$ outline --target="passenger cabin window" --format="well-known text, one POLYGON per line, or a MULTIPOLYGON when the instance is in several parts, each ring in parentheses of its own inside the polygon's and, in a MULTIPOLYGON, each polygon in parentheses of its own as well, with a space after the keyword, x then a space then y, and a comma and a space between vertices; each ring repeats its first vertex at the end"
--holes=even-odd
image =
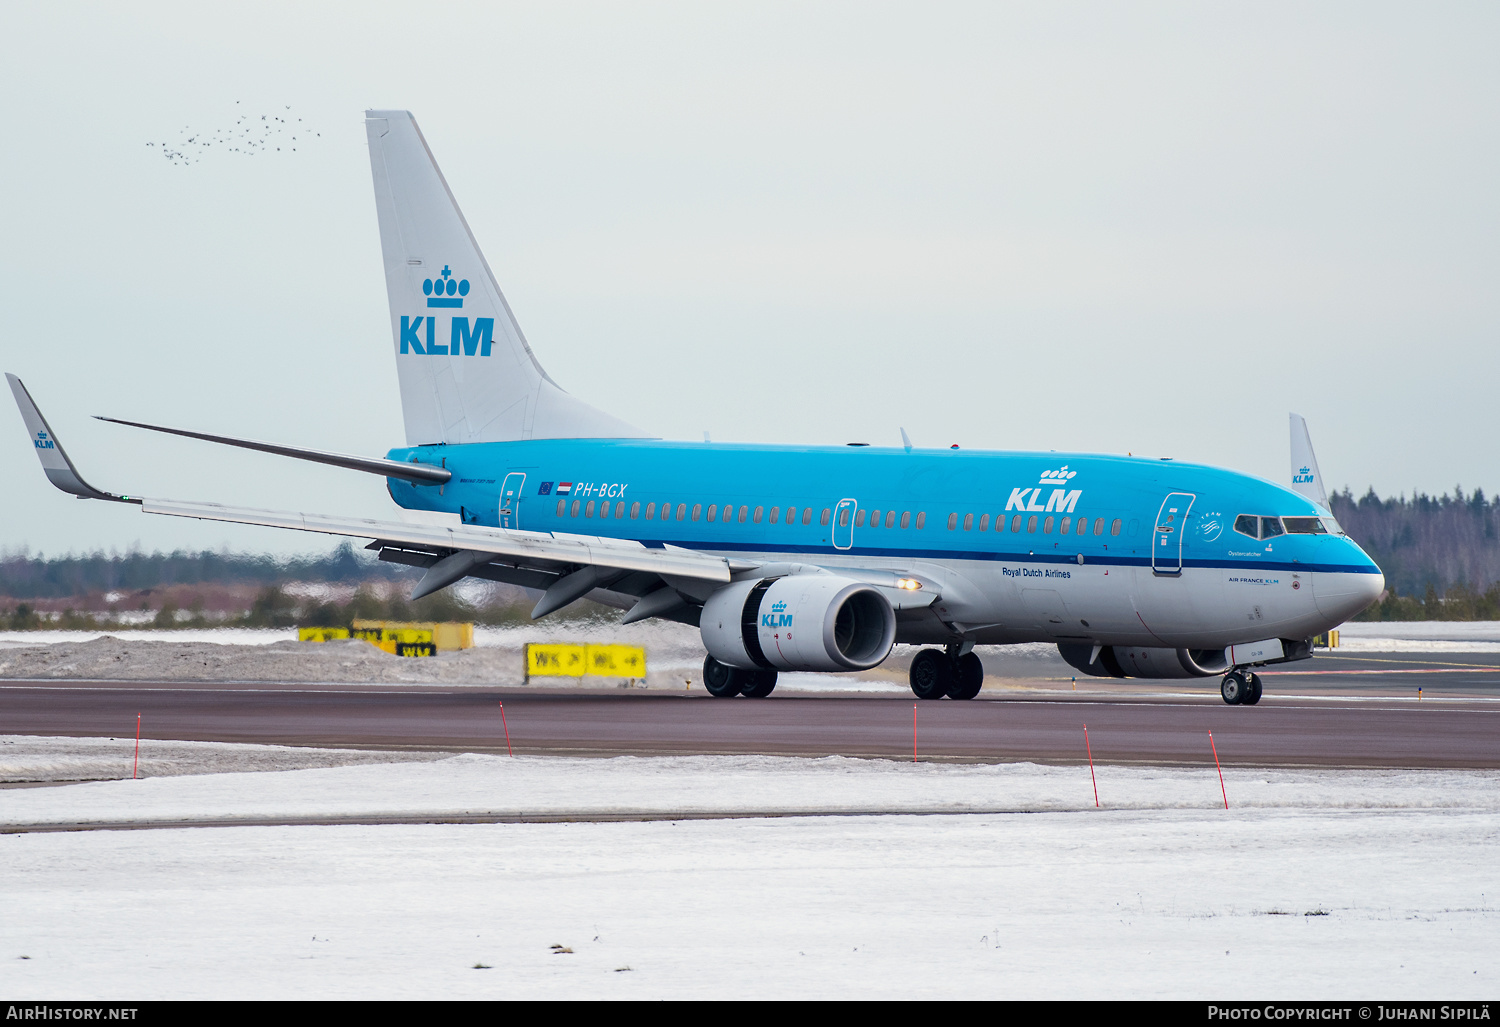
POLYGON ((692 520, 696 522, 696 521, 700 520, 703 509, 702 504, 694 504, 692 511, 692 520))
POLYGON ((979 522, 979 530, 982 532, 988 530, 989 518, 988 512, 981 515, 979 522))
POLYGON ((1101 517, 1094 520, 1093 534, 1096 536, 1100 536, 1104 533, 1105 519, 1101 517))
POLYGON ((1121 532, 1122 523, 1121 519, 1117 518, 1112 521, 1111 528, 1111 536, 1119 536, 1121 532))
POLYGON ((567 500, 565 499, 561 499, 558 501, 556 514, 559 518, 565 515, 567 500))
POLYGON ((957 527, 958 519, 957 513, 950 513, 947 523, 947 527, 949 530, 953 530, 957 527))
POLYGON ((1076 533, 1080 536, 1086 535, 1088 532, 1088 518, 1078 518, 1076 533))
POLYGON ((856 514, 855 521, 855 527, 864 527, 866 512, 864 509, 859 509, 856 514))
POLYGON ((803 508, 802 517, 802 525, 810 525, 813 511, 811 507, 803 508))
POLYGON ((758 506, 754 509, 753 516, 753 522, 758 524, 762 522, 763 518, 764 510, 763 506, 758 506))
POLYGON ((910 525, 911 516, 909 511, 905 511, 901 514, 900 527, 903 529, 907 529, 910 525))
POLYGON ((597 501, 589 500, 585 508, 585 517, 590 518, 594 516, 597 501))
POLYGON ((1055 517, 1050 516, 1045 519, 1043 530, 1043 534, 1049 534, 1052 532, 1055 520, 1055 517))
POLYGON ((1021 515, 1017 514, 1012 517, 1010 529, 1011 533, 1019 533, 1021 529, 1020 527, 1022 518, 1021 515))
POLYGON ((1035 534, 1038 521, 1037 515, 1031 515, 1028 520, 1027 525, 1027 532, 1035 534))
POLYGON ((774 506, 770 509, 769 516, 769 523, 774 524, 778 523, 780 511, 780 507, 774 506))
POLYGON ((747 505, 741 505, 738 510, 737 521, 743 524, 747 519, 749 509, 747 505))
POLYGON ((687 508, 686 504, 681 503, 677 505, 676 519, 680 521, 686 520, 687 508))
POLYGON ((887 511, 885 519, 884 527, 888 529, 893 527, 895 523, 895 511, 887 511))
POLYGON ((829 525, 831 517, 831 510, 825 507, 821 514, 820 523, 823 527, 829 525))
POLYGON ((840 527, 846 527, 849 523, 849 509, 846 507, 840 511, 839 521, 838 523, 840 527))
POLYGON ((637 501, 632 503, 630 511, 630 515, 631 519, 638 519, 640 514, 641 504, 637 501))
POLYGON ((1071 517, 1063 517, 1059 527, 1059 533, 1064 535, 1069 534, 1072 522, 1071 517))
POLYGON ((575 517, 576 518, 579 514, 581 506, 581 500, 574 500, 571 505, 570 512, 570 516, 575 517))
POLYGON ((1319 517, 1292 517, 1288 516, 1281 519, 1287 533, 1300 534, 1325 534, 1329 533, 1319 517))
POLYGON ((647 503, 645 516, 648 521, 654 519, 656 507, 655 502, 647 503))
POLYGON ((966 531, 971 531, 973 528, 974 520, 974 516, 971 512, 964 515, 963 528, 966 531))
POLYGON ((915 527, 920 530, 925 528, 925 512, 918 512, 916 516, 915 527))

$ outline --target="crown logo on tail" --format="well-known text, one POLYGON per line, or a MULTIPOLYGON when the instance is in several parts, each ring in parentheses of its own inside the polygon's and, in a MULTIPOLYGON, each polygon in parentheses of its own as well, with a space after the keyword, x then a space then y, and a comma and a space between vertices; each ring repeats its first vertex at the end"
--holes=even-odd
POLYGON ((449 267, 445 265, 439 278, 423 280, 423 291, 427 298, 427 308, 463 308, 463 298, 470 292, 470 284, 468 280, 455 280, 449 267))

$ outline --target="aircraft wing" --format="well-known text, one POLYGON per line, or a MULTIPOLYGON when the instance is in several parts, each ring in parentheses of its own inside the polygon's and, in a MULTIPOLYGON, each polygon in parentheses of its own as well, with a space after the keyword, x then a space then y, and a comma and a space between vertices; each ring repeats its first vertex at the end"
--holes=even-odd
POLYGON ((558 564, 673 575, 717 582, 729 582, 731 571, 728 560, 678 548, 653 549, 636 542, 562 536, 546 533, 464 526, 439 526, 255 509, 147 498, 140 501, 145 513, 275 527, 359 538, 430 551, 452 551, 505 557, 521 561, 535 561, 549 568, 558 564))
MULTIPOLYGON (((80 476, 19 378, 6 375, 46 476, 54 486, 77 497, 139 504, 145 513, 274 527, 373 540, 367 548, 378 551, 379 559, 420 567, 428 571, 411 593, 414 600, 470 575, 545 590, 533 616, 540 616, 586 595, 630 610, 637 620, 650 616, 691 617, 690 604, 665 581, 725 583, 743 566, 723 558, 675 547, 650 548, 638 541, 489 528, 469 525, 432 525, 247 508, 120 495, 94 488, 80 476)), ((398 472, 405 476, 436 469, 359 459, 307 451, 281 452, 287 448, 211 436, 210 440, 391 475, 398 472)))

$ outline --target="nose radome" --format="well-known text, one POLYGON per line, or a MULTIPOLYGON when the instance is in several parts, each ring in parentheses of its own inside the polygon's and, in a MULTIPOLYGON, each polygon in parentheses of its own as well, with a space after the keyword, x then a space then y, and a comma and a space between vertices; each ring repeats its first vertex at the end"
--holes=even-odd
POLYGON ((1360 613, 1378 598, 1384 590, 1384 576, 1378 569, 1371 573, 1326 572, 1314 575, 1314 595, 1316 606, 1320 612, 1341 622, 1360 613))

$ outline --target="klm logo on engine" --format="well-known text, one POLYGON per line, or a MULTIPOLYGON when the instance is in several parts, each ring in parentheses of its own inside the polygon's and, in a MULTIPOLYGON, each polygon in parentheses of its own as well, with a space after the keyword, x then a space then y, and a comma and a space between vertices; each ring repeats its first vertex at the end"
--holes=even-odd
MULTIPOLYGON (((492 350, 495 318, 454 316, 448 318, 447 331, 443 332, 437 315, 403 316, 400 321, 399 336, 399 354, 489 357, 492 350)), ((464 298, 471 292, 468 279, 455 279, 449 267, 445 265, 439 277, 423 280, 423 290, 428 308, 463 308, 464 298)))
POLYGON ((772 605, 772 612, 761 614, 761 626, 766 628, 791 627, 793 622, 793 615, 785 612, 787 608, 786 602, 780 601, 772 605))
POLYGON ((1041 472, 1037 488, 1013 488, 1005 507, 1006 511, 1073 513, 1082 493, 1081 489, 1070 489, 1066 487, 1079 472, 1071 470, 1065 465, 1060 469, 1041 472), (1044 505, 1041 500, 1047 486, 1052 486, 1050 495, 1044 505))
POLYGON ((48 436, 47 432, 38 430, 34 444, 37 449, 51 450, 55 448, 55 443, 48 436))

